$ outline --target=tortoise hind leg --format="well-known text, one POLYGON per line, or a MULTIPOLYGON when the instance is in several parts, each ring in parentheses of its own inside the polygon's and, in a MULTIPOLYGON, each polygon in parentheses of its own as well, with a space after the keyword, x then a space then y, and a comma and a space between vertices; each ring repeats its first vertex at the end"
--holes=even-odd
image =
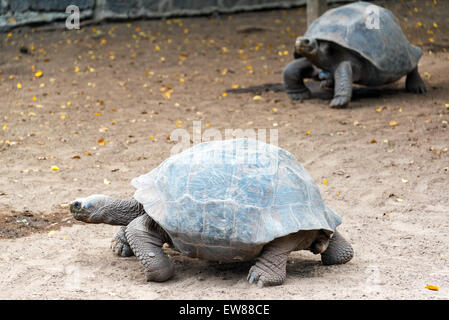
POLYGON ((305 232, 299 232, 278 238, 267 244, 263 248, 261 255, 256 259, 256 263, 250 268, 247 279, 251 283, 257 283, 259 287, 279 285, 285 281, 286 277, 286 267, 288 256, 291 251, 309 248, 316 237, 316 232, 305 232))
POLYGON ((153 281, 162 282, 167 280, 173 276, 174 272, 174 266, 162 249, 163 241, 157 231, 151 227, 152 221, 150 217, 146 214, 137 218, 130 223, 126 229, 126 237, 132 250, 142 263, 144 265, 147 281, 153 281))
POLYGON ((126 226, 122 226, 119 231, 111 242, 111 248, 114 253, 119 256, 124 257, 129 257, 134 255, 134 254, 127 240, 125 232, 127 227, 126 226))
POLYGON ((349 242, 337 231, 335 232, 330 240, 327 248, 321 255, 321 259, 324 265, 343 264, 351 260, 354 254, 353 248, 349 242))
POLYGON ((427 89, 423 81, 420 76, 418 71, 418 67, 417 67, 407 75, 406 82, 406 90, 409 92, 420 94, 428 92, 427 91, 427 89))

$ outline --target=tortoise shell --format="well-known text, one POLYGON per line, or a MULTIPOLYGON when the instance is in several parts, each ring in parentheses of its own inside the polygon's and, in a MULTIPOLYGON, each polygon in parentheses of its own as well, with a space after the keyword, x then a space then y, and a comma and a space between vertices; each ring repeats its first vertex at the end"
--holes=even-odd
POLYGON ((413 70, 416 66, 422 54, 422 50, 418 47, 411 44, 403 33, 399 23, 390 10, 365 2, 360 1, 329 10, 313 22, 309 27, 304 36, 307 37, 333 42, 343 47, 351 50, 357 53, 366 59, 380 71, 389 74, 395 74, 399 76, 406 74, 413 70))
POLYGON ((311 177, 293 155, 281 148, 252 139, 233 139, 220 141, 203 142, 168 158, 152 171, 132 180, 132 185, 137 189, 133 197, 142 204, 149 216, 159 224, 170 236, 176 248, 188 256, 220 261, 233 260, 247 260, 253 258, 261 249, 263 245, 277 238, 303 230, 325 230, 330 236, 341 222, 341 217, 324 204, 317 186, 311 177))

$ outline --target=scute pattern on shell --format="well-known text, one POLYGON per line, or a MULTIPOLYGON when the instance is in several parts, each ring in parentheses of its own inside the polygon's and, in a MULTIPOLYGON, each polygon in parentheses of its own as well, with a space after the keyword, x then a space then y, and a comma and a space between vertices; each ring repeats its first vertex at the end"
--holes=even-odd
POLYGON ((167 231, 175 242, 183 249, 188 243, 193 251, 199 246, 217 246, 238 248, 247 245, 265 244, 277 238, 302 230, 324 229, 332 233, 341 222, 341 217, 324 204, 317 185, 294 156, 281 148, 252 139, 233 139, 231 140, 204 142, 171 157, 162 162, 159 166, 150 172, 132 180, 132 185, 136 188, 135 199, 142 203, 147 213, 167 231))
POLYGON ((381 71, 390 74, 405 74, 413 70, 416 66, 422 54, 422 50, 409 42, 403 33, 399 23, 390 10, 365 2, 356 2, 329 10, 311 24, 304 36, 334 42, 344 47, 352 50, 358 53, 369 61, 381 71), (370 19, 374 17, 369 15, 369 7, 376 8, 375 14, 378 14, 378 29, 371 28, 370 19))

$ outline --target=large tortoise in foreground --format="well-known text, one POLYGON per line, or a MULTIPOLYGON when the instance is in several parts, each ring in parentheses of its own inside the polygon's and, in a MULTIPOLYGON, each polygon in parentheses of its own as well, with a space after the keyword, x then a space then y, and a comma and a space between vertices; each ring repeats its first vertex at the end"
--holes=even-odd
POLYGON ((404 35, 398 22, 391 11, 371 3, 360 1, 329 10, 311 24, 303 37, 296 38, 295 47, 295 59, 286 66, 283 72, 284 85, 288 96, 295 101, 311 98, 311 92, 304 84, 303 78, 311 78, 322 81, 322 86, 334 88, 334 97, 330 104, 332 108, 346 106, 352 98, 352 82, 368 86, 378 86, 394 82, 406 75, 406 90, 415 93, 426 93, 426 87, 418 72, 418 63, 423 51, 418 47, 411 44, 404 35))
POLYGON ((353 248, 335 229, 341 222, 340 216, 324 204, 317 185, 293 155, 281 148, 252 139, 234 139, 221 141, 204 142, 167 159, 152 171, 132 180, 132 185, 137 189, 132 200, 119 200, 103 195, 93 195, 70 202, 70 209, 75 219, 90 223, 105 223, 123 226, 113 241, 113 250, 120 256, 136 255, 145 266, 147 281, 165 281, 174 274, 173 264, 162 250, 163 243, 167 243, 185 255, 208 260, 228 262, 256 260, 248 275, 248 280, 261 286, 282 284, 285 279, 287 258, 290 252, 296 250, 309 250, 316 254, 320 253, 323 264, 340 264, 349 261, 353 255, 353 248))

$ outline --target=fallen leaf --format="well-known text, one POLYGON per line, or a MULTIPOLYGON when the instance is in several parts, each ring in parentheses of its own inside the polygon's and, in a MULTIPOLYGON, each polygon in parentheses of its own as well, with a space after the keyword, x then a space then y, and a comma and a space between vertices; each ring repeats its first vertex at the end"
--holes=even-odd
POLYGON ((43 72, 40 70, 39 70, 35 72, 35 77, 39 77, 38 78, 43 76, 43 72))
POLYGON ((424 288, 434 291, 439 291, 439 290, 438 286, 430 285, 428 285, 424 288))
POLYGON ((310 130, 306 130, 305 133, 306 135, 310 135, 311 133, 311 131, 310 130))
POLYGON ((53 171, 59 171, 60 170, 59 167, 55 166, 52 166, 51 169, 53 171))
POLYGON ((54 230, 52 230, 48 232, 48 235, 52 235, 56 233, 56 231, 54 230))
POLYGON ((260 101, 264 99, 259 95, 257 95, 253 97, 254 102, 255 101, 260 101))
POLYGON ((103 146, 109 143, 110 142, 108 142, 103 139, 100 139, 97 141, 100 146, 103 146))
POLYGON ((391 127, 397 126, 398 124, 398 122, 394 121, 390 121, 389 124, 391 127))

